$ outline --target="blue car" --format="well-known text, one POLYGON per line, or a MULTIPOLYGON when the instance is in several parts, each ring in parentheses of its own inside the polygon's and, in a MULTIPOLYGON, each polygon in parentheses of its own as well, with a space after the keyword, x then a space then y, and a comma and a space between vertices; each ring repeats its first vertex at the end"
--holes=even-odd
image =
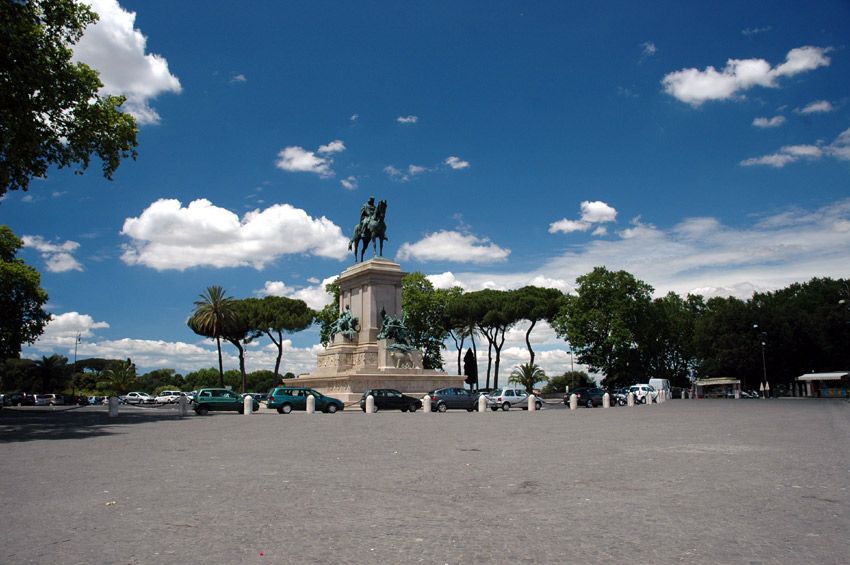
POLYGON ((306 411, 306 403, 308 397, 313 397, 315 402, 315 410, 331 414, 344 409, 344 405, 340 400, 326 396, 310 388, 294 387, 278 387, 269 392, 266 402, 268 409, 275 409, 281 414, 287 414, 294 410, 306 411))

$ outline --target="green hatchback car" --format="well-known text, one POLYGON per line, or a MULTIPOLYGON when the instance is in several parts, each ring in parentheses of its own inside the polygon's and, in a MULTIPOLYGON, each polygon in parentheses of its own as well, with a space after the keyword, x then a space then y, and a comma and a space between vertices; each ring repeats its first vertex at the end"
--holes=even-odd
POLYGON ((270 409, 277 409, 278 413, 287 414, 294 410, 305 411, 307 398, 311 395, 315 400, 315 410, 327 413, 334 413, 345 408, 340 400, 326 396, 310 388, 290 387, 278 387, 270 391, 267 398, 267 407, 270 409))
MULTIPOLYGON (((205 388, 199 390, 195 399, 195 405, 194 409, 197 415, 205 415, 211 411, 236 411, 241 414, 244 413, 244 399, 246 395, 237 393, 227 389, 217 388, 205 388)), ((253 411, 259 410, 259 403, 256 399, 253 399, 253 411)))

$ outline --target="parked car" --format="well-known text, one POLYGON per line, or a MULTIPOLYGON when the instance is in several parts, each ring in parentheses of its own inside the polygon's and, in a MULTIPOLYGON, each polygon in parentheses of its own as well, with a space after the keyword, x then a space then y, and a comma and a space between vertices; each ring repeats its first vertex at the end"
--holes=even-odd
POLYGON ((394 389, 373 389, 364 391, 360 401, 361 410, 366 411, 366 398, 370 395, 373 397, 375 410, 400 410, 403 412, 415 412, 422 407, 422 400, 404 394, 394 389))
POLYGON ((621 388, 613 391, 609 391, 611 406, 619 405, 620 406, 626 406, 628 399, 628 388, 621 388))
POLYGON ((251 396, 259 402, 265 402, 267 399, 267 393, 248 392, 250 393, 246 393, 251 396))
POLYGON ((341 400, 326 396, 310 388, 296 387, 278 387, 269 392, 266 404, 269 409, 275 409, 282 414, 287 414, 294 410, 305 411, 307 399, 311 395, 315 401, 315 410, 327 413, 334 413, 345 408, 341 400))
POLYGON ((630 387, 629 391, 635 395, 636 401, 646 405, 649 398, 649 402, 657 401, 658 392, 651 386, 647 384, 637 384, 630 387))
POLYGON ((59 394, 52 394, 48 394, 38 395, 37 404, 39 403, 38 399, 42 400, 41 404, 53 406, 60 405, 65 405, 65 399, 63 395, 59 394))
MULTIPOLYGON (((488 405, 493 412, 499 409, 507 411, 514 407, 521 408, 527 410, 529 395, 527 391, 522 388, 504 387, 502 388, 497 388, 487 395, 488 405)), ((536 398, 535 403, 536 410, 540 410, 543 405, 542 400, 536 398)))
POLYGON ((565 394, 564 399, 564 405, 570 405, 570 398, 574 393, 577 398, 578 405, 585 406, 589 408, 596 406, 601 406, 603 402, 603 397, 606 392, 604 390, 594 387, 579 387, 565 394))
POLYGON ((159 395, 155 398, 155 402, 162 404, 167 404, 174 403, 178 402, 181 397, 186 395, 181 391, 167 390, 159 393, 159 395))
POLYGON ((3 404, 7 406, 35 406, 36 402, 35 395, 28 393, 20 392, 22 393, 13 393, 4 395, 3 404))
POLYGON ((478 409, 478 399, 480 395, 464 388, 441 388, 427 393, 431 398, 431 411, 444 412, 449 409, 465 409, 470 412, 478 409))
MULTIPOLYGON (((239 394, 231 390, 218 388, 207 388, 205 389, 199 389, 194 410, 199 415, 205 415, 211 411, 236 411, 241 414, 244 413, 244 400, 247 395, 243 394, 239 394)), ((253 410, 259 410, 259 403, 256 399, 252 399, 253 410)))
POLYGON ((156 404, 156 399, 150 395, 146 393, 142 392, 130 392, 127 394, 119 397, 123 403, 128 404, 156 404))

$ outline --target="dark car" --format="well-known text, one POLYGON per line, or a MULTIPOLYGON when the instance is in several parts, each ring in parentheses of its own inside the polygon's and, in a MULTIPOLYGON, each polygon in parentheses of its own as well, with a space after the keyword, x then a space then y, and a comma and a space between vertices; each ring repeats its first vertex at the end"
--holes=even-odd
POLYGON ((602 405, 603 397, 606 393, 604 390, 593 387, 579 387, 564 395, 564 404, 569 405, 571 395, 575 394, 577 398, 578 404, 590 408, 602 405))
POLYGON ((4 395, 3 400, 3 404, 7 406, 33 406, 37 403, 33 394, 21 392, 22 393, 13 393, 4 395))
MULTIPOLYGON (((197 415, 205 415, 211 411, 236 411, 241 414, 244 413, 244 399, 246 395, 236 393, 227 389, 215 388, 199 389, 196 404, 194 409, 197 415)), ((254 398, 252 403, 254 412, 259 409, 259 402, 254 398)))
POLYGON ((442 388, 427 393, 431 398, 431 410, 434 411, 444 412, 448 409, 465 409, 468 411, 478 410, 478 399, 480 395, 472 392, 464 388, 442 388))
POLYGON ((422 407, 422 400, 402 394, 401 392, 394 389, 373 389, 364 391, 360 401, 361 410, 366 411, 366 398, 370 395, 373 397, 375 410, 400 410, 403 412, 415 412, 422 407))
POLYGON ((287 414, 294 410, 306 411, 307 397, 313 396, 315 404, 315 410, 331 414, 344 409, 344 405, 340 400, 326 396, 310 388, 298 387, 279 387, 272 390, 268 395, 266 403, 269 409, 275 409, 281 414, 287 414))

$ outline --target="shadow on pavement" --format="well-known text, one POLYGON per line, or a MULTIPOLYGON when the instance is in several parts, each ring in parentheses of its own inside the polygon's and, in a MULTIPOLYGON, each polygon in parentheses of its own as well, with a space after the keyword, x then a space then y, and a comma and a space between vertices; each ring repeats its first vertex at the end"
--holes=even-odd
POLYGON ((91 412, 78 410, 49 412, 30 410, 15 410, 3 409, 0 413, 0 444, 6 443, 56 439, 79 439, 121 433, 120 427, 129 425, 178 419, 177 413, 120 413, 115 417, 109 417, 106 411, 91 412))

